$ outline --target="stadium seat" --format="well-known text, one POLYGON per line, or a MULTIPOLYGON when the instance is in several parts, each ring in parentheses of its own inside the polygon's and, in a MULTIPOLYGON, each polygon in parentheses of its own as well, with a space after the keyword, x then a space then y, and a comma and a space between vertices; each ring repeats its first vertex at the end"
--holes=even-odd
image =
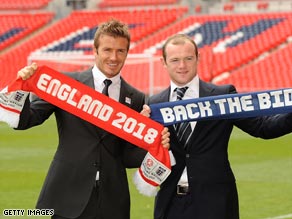
POLYGON ((37 9, 41 9, 47 7, 47 5, 52 1, 50 0, 0 0, 0 10, 20 10, 37 9))
POLYGON ((260 10, 266 10, 268 8, 269 4, 268 2, 258 2, 257 5, 257 9, 260 10))
POLYGON ((292 54, 292 45, 288 45, 283 48, 272 54, 266 58, 253 64, 232 73, 229 78, 221 81, 220 84, 230 83, 235 84, 238 90, 242 92, 247 91, 266 90, 271 89, 284 88, 288 88, 292 86, 291 78, 292 74, 292 66, 290 63, 290 58, 292 54))
POLYGON ((30 14, 26 13, 22 14, 4 14, 0 15, 0 21, 2 25, 0 27, 0 50, 6 48, 21 39, 27 36, 34 31, 44 26, 44 25, 49 23, 52 19, 54 15, 55 14, 50 12, 46 12, 44 13, 40 13, 30 14))
MULTIPOLYGON (((27 63, 27 57, 32 54, 37 54, 38 58, 50 56, 55 56, 55 60, 60 60, 66 56, 76 56, 92 54, 92 39, 98 24, 112 17, 126 22, 129 26, 132 37, 130 54, 141 53, 150 53, 154 57, 155 91, 168 84, 169 80, 158 58, 161 54, 161 48, 166 38, 177 33, 185 33, 194 39, 198 45, 200 53, 200 59, 198 70, 200 77, 204 80, 219 83, 232 83, 238 86, 239 91, 245 91, 280 86, 291 86, 291 68, 288 57, 291 57, 291 47, 280 52, 279 46, 286 47, 288 37, 292 35, 292 13, 269 13, 209 15, 201 14, 193 16, 187 15, 188 8, 184 7, 177 8, 157 9, 110 10, 86 11, 74 11, 70 15, 55 23, 29 40, 14 48, 10 52, 0 55, 0 65, 5 65, 5 79, 14 78, 16 71, 27 63), (271 54, 272 59, 265 57, 266 54, 271 54)), ((149 69, 149 64, 140 62, 125 66, 122 75, 141 90, 147 92, 150 83, 149 79, 140 80, 138 73, 149 69)), ((75 63, 59 64, 54 61, 41 62, 65 71, 74 71, 85 67, 75 63)), ((0 32, 1 39, 11 35, 18 35, 19 27, 25 27, 24 25, 20 26, 16 24, 8 27, 4 25, 0 32), (3 34, 9 29, 11 33, 3 34)), ((0 79, 0 87, 4 85, 2 83, 0 79)))
POLYGON ((139 6, 146 6, 153 5, 151 6, 162 5, 172 5, 179 2, 177 1, 179 0, 130 0, 132 1, 124 0, 102 0, 102 1, 98 3, 98 7, 102 9, 102 8, 119 7, 139 6))
POLYGON ((202 6, 200 5, 196 5, 194 9, 195 13, 201 13, 202 11, 202 6))
MULTIPOLYGON (((27 58, 31 52, 37 52, 40 57, 42 53, 51 54, 62 57, 62 54, 77 54, 92 54, 92 42, 87 46, 80 47, 79 40, 88 40, 88 33, 91 41, 99 23, 103 22, 111 18, 117 18, 129 24, 130 31, 133 38, 132 40, 133 44, 138 43, 138 42, 164 27, 173 23, 174 22, 185 13, 185 10, 179 8, 175 9, 157 9, 153 10, 130 11, 126 10, 122 11, 74 11, 67 17, 54 24, 49 28, 44 30, 34 37, 16 48, 10 50, 9 55, 3 54, 0 60, 0 64, 4 64, 4 60, 8 61, 19 60, 13 65, 11 65, 5 74, 9 75, 13 79, 16 71, 27 63, 27 58)), ((40 19, 32 19, 32 22, 40 22, 40 19)), ((0 81, 0 87, 3 86, 3 81, 0 81)), ((75 67, 76 69, 70 68, 70 70, 75 70, 81 66, 75 67)))
POLYGON ((223 10, 227 12, 229 11, 233 11, 234 9, 234 4, 228 3, 223 6, 223 10))

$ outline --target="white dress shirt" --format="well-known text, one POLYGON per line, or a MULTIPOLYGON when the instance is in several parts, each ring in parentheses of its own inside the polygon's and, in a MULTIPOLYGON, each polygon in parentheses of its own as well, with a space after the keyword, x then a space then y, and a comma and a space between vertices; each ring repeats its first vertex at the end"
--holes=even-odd
MULTIPOLYGON (((112 81, 112 83, 109 87, 108 89, 109 97, 117 101, 119 101, 120 91, 121 86, 121 82, 120 73, 117 75, 111 78, 107 78, 97 67, 95 64, 92 70, 92 71, 94 82, 94 84, 95 90, 101 93, 102 91, 105 86, 105 84, 103 83, 105 79, 108 79, 112 81)), ((96 180, 99 180, 99 171, 97 171, 96 178, 96 180)))
POLYGON ((94 81, 95 90, 101 92, 105 86, 103 82, 106 79, 108 79, 112 81, 112 83, 109 87, 108 91, 109 95, 109 97, 117 101, 119 101, 120 91, 121 86, 121 82, 120 73, 117 75, 111 78, 107 78, 97 67, 95 64, 92 70, 94 81))
MULTIPOLYGON (((183 100, 190 99, 199 98, 199 79, 198 74, 197 76, 193 78, 194 79, 187 84, 183 87, 188 86, 188 89, 187 89, 183 98, 183 100)), ((178 183, 178 185, 188 186, 188 180, 186 166, 178 183)), ((178 86, 171 81, 171 87, 170 100, 168 101, 176 101, 177 97, 176 91, 175 90, 178 86)), ((196 121, 192 121, 194 122, 190 122, 193 131, 194 127, 195 129, 196 121)))

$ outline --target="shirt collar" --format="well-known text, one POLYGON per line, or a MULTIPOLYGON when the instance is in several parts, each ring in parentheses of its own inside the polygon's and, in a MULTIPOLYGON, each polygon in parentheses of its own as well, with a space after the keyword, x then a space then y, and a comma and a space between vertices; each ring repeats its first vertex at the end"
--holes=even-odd
POLYGON ((92 70, 94 81, 95 88, 100 88, 104 86, 103 83, 104 80, 106 79, 110 79, 112 81, 112 85, 114 85, 120 83, 120 73, 115 76, 111 78, 107 78, 98 68, 96 65, 94 65, 92 70))
POLYGON ((187 86, 189 87, 186 92, 185 95, 186 98, 182 98, 184 99, 197 98, 199 97, 199 78, 197 74, 191 81, 183 86, 177 86, 172 80, 170 84, 171 88, 171 92, 170 95, 171 99, 175 97, 176 99, 176 92, 174 90, 178 87, 183 87, 187 86))

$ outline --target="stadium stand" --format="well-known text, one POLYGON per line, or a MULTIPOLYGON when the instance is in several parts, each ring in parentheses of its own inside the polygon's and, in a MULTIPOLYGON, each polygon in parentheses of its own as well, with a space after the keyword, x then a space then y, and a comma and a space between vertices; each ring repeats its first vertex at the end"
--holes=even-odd
POLYGON ((291 17, 290 13, 274 13, 272 14, 255 14, 242 16, 237 14, 231 15, 214 15, 190 16, 148 39, 136 46, 133 50, 137 53, 143 52, 147 48, 151 47, 150 50, 155 53, 159 53, 159 49, 164 39, 170 35, 181 31, 193 37, 200 47, 201 57, 199 68, 200 75, 204 80, 211 81, 216 77, 246 65, 253 60, 257 59, 261 54, 271 50, 277 46, 286 43, 287 39, 291 34, 291 17))
MULTIPOLYGON (((27 14, 4 14, 0 15, 1 26, 0 29, 0 63, 2 71, 1 81, 5 81, 9 79, 13 79, 16 73, 16 68, 21 67, 18 65, 25 65, 26 63, 28 49, 23 49, 23 46, 21 45, 14 50, 12 49, 5 53, 4 49, 6 49, 11 45, 19 43, 18 41, 24 40, 26 36, 31 34, 47 24, 51 21, 54 15, 52 12, 39 12, 41 13, 27 14)), ((34 42, 29 42, 30 45, 34 42)))
POLYGON ((202 6, 200 5, 196 5, 194 9, 195 13, 201 13, 202 11, 202 6))
MULTIPOLYGON (((64 55, 64 51, 76 53, 81 51, 83 55, 91 52, 92 48, 92 41, 89 46, 81 46, 80 40, 93 40, 93 35, 99 23, 113 17, 128 23, 131 31, 133 44, 150 34, 170 24, 180 17, 184 11, 179 9, 171 10, 173 9, 154 9, 152 10, 126 11, 74 11, 67 17, 54 23, 52 26, 15 48, 10 50, 8 54, 3 54, 0 60, 0 64, 5 66, 4 77, 12 77, 20 67, 26 65, 27 59, 30 53, 36 50, 42 50, 42 53, 51 54, 53 53, 56 57, 64 55), (58 41, 57 46, 46 46, 53 42, 53 45, 58 41), (11 65, 16 59, 17 63, 11 65)), ((64 71, 75 70, 69 67, 68 69, 64 69, 64 71)), ((37 21, 39 19, 33 19, 29 24, 37 21)), ((4 85, 1 83, 0 87, 4 85)))
MULTIPOLYGON (((168 1, 167 4, 175 6, 146 8, 141 7, 127 8, 123 7, 113 10, 104 9, 86 10, 74 10, 67 16, 60 19, 40 30, 40 27, 51 21, 52 14, 41 24, 36 25, 37 20, 41 23, 40 19, 34 19, 29 22, 30 31, 23 35, 19 34, 25 26, 6 21, 9 26, 0 28, 0 45, 10 48, 7 52, 0 52, 0 65, 4 67, 2 76, 6 80, 0 80, 0 89, 4 81, 11 80, 19 68, 27 64, 27 58, 33 55, 41 59, 53 58, 53 61, 47 60, 46 64, 63 71, 72 71, 84 68, 78 62, 65 64, 60 61, 65 57, 86 56, 92 54, 92 43, 93 35, 99 23, 112 17, 117 18, 129 24, 132 40, 130 54, 149 54, 154 57, 153 65, 155 81, 155 91, 168 85, 169 79, 162 66, 159 59, 162 44, 167 37, 176 33, 185 33, 194 38, 200 49, 200 62, 198 71, 202 79, 216 83, 232 83, 236 85, 239 91, 249 91, 292 86, 287 77, 292 77, 288 58, 291 53, 292 20, 292 14, 288 12, 271 12, 276 3, 270 2, 264 13, 257 7, 258 3, 263 3, 267 1, 250 1, 238 0, 218 5, 216 10, 222 11, 223 13, 210 14, 206 13, 206 8, 203 3, 194 5, 193 9, 182 5, 178 7, 179 1, 168 1), (238 7, 242 6, 247 7, 246 2, 251 3, 248 7, 252 7, 259 12, 250 14, 238 13, 238 7), (20 39, 14 37, 21 37, 27 39, 19 45, 12 47, 7 44, 13 44, 20 39), (34 32, 37 28, 39 31, 35 36, 31 36, 30 32, 34 32)), ((129 82, 147 93, 150 79, 145 77, 145 72, 151 71, 149 63, 132 61, 130 65, 126 65, 123 73, 129 82)), ((126 1, 135 4, 135 1, 126 1)), ((111 0, 103 0, 102 3, 111 0)), ((215 8, 209 8, 211 12, 215 8)))
POLYGON ((251 87, 253 91, 260 90, 265 90, 281 88, 287 88, 291 87, 292 64, 290 60, 292 55, 292 44, 287 45, 289 46, 280 49, 266 58, 244 68, 234 72, 228 78, 218 84, 232 83, 230 84, 237 84, 237 87, 241 90, 251 90, 251 87))
POLYGON ((52 20, 54 14, 49 12, 42 12, 44 13, 30 14, 4 14, 0 15, 0 21, 2 25, 0 27, 0 51, 21 39, 24 38, 34 31, 40 28, 46 24, 51 20, 52 20))
POLYGON ((48 6, 48 5, 51 0, 0 0, 0 10, 13 10, 17 9, 20 10, 37 9, 42 9, 48 6))
POLYGON ((233 11, 234 9, 234 4, 228 3, 224 5, 224 11, 233 11))
POLYGON ((98 4, 98 7, 101 8, 120 7, 134 6, 138 6, 161 5, 169 5, 178 3, 178 0, 130 0, 132 1, 126 0, 104 0, 98 4))
POLYGON ((260 10, 266 10, 268 8, 269 4, 268 2, 258 2, 257 4, 257 8, 260 10))

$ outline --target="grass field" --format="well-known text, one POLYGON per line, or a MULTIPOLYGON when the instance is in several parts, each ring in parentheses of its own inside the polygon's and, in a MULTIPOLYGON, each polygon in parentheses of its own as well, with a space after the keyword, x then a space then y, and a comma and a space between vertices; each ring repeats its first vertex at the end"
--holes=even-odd
MULTIPOLYGON (((235 129, 232 136, 229 149, 230 160, 237 180, 240 204, 241 219, 292 218, 292 134, 273 140, 268 140, 256 139, 247 135, 239 130, 235 129)), ((45 176, 56 147, 57 142, 55 124, 54 119, 51 119, 41 126, 24 131, 16 131, 10 128, 5 123, 0 123, 0 219, 16 218, 3 215, 3 209, 33 209, 43 182, 45 176)), ((131 178, 134 170, 128 171, 131 191, 131 219, 151 219, 153 210, 153 198, 144 197, 138 193, 132 184, 131 178)), ((15 217, 20 219, 29 218, 38 218, 36 217, 15 217)), ((40 217, 45 219, 48 217, 40 217)))

